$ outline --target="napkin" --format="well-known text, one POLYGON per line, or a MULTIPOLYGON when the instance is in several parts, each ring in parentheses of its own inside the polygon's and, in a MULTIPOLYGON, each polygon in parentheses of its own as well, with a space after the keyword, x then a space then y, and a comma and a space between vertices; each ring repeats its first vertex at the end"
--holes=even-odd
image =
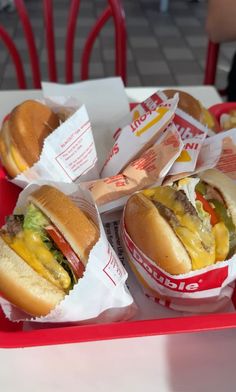
POLYGON ((127 124, 127 118, 131 118, 128 98, 124 86, 122 79, 118 77, 112 77, 110 78, 97 79, 71 84, 62 84, 47 82, 42 82, 42 87, 44 96, 55 96, 74 97, 78 101, 79 105, 85 105, 91 123, 94 136, 96 148, 98 152, 98 161, 102 162, 114 144, 113 133, 119 128, 127 124))

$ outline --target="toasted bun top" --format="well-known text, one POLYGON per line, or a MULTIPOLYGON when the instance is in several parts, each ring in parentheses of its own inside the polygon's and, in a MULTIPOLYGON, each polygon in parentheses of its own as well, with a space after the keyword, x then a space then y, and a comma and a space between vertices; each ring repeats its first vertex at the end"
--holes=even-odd
POLYGON ((145 196, 141 193, 136 193, 130 197, 126 205, 124 218, 127 232, 139 249, 165 271, 173 275, 175 275, 189 272, 192 268, 191 260, 187 252, 181 242, 176 235, 171 227, 160 214, 152 202, 145 196))
POLYGON ((48 185, 44 185, 32 193, 29 198, 52 222, 57 227, 61 233, 81 259, 85 266, 86 265, 90 251, 99 238, 99 231, 97 227, 91 219, 87 217, 85 213, 76 206, 67 196, 57 189, 48 185))
POLYGON ((229 177, 220 171, 215 169, 210 169, 198 174, 199 178, 200 178, 207 183, 218 190, 221 194, 230 212, 233 221, 236 227, 236 183, 232 181, 229 177))
POLYGON ((33 316, 45 316, 61 302, 65 295, 65 293, 49 282, 32 269, 27 263, 10 248, 0 236, 0 291, 8 301, 33 316))
POLYGON ((175 93, 179 93, 179 100, 178 107, 185 112, 200 122, 205 125, 210 129, 214 130, 215 132, 219 132, 220 128, 220 127, 214 115, 207 109, 202 105, 200 101, 195 98, 191 95, 183 91, 179 90, 171 89, 166 89, 168 90, 163 90, 164 94, 169 98, 173 97, 175 93))
POLYGON ((177 92, 179 95, 179 100, 178 107, 182 110, 190 115, 197 120, 200 121, 202 120, 202 115, 203 115, 201 106, 198 100, 196 99, 191 95, 183 91, 172 89, 166 89, 168 90, 163 90, 163 92, 167 97, 168 98, 172 98, 177 92))
POLYGON ((29 167, 38 161, 42 150, 44 139, 55 129, 59 126, 59 120, 57 115, 47 106, 39 102, 32 100, 27 100, 14 108, 10 114, 8 119, 6 122, 8 125, 8 132, 10 133, 10 137, 13 144, 27 163, 29 167))

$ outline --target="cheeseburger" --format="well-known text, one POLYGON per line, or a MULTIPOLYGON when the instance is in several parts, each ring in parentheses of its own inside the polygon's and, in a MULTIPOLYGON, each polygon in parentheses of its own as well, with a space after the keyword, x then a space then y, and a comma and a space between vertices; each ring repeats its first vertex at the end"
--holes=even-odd
POLYGON ((170 186, 160 186, 142 191, 131 196, 128 201, 125 209, 124 220, 126 230, 130 237, 140 250, 164 270, 173 275, 188 273, 192 270, 197 270, 221 261, 229 259, 236 252, 236 184, 224 174, 214 169, 210 169, 202 173, 197 177, 191 177, 182 179, 170 186))
POLYGON ((7 172, 10 177, 14 177, 30 167, 38 161, 43 147, 44 139, 54 130, 58 127, 60 123, 58 115, 53 112, 49 107, 37 101, 31 100, 27 100, 14 108, 6 118, 3 123, 0 135, 0 155, 1 161, 7 172))
POLYGON ((29 197, 25 215, 12 215, 7 217, 6 224, 0 231, 0 293, 13 304, 32 316, 44 316, 54 309, 84 274, 90 251, 99 238, 99 231, 94 222, 65 195, 57 189, 48 185, 44 185, 32 193, 29 197))
POLYGON ((217 120, 213 114, 201 104, 202 103, 191 95, 183 91, 170 89, 165 89, 167 90, 163 90, 163 92, 166 96, 168 99, 173 98, 176 93, 180 94, 179 95, 179 100, 178 105, 179 109, 180 109, 191 116, 195 119, 203 124, 213 131, 217 133, 220 129, 220 126, 217 120))

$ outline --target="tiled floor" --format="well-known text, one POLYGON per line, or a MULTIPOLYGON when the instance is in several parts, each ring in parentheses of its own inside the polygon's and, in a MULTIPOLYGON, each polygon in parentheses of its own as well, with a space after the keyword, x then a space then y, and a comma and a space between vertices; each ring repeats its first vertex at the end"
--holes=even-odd
MULTIPOLYGON (((169 0, 169 9, 167 13, 160 13, 158 0, 123 0, 127 20, 128 40, 128 86, 136 86, 191 85, 202 84, 203 78, 207 40, 204 28, 204 24, 206 12, 206 1, 195 2, 187 0, 169 0)), ((105 28, 95 47, 92 58, 90 77, 101 77, 113 74, 113 26, 109 23, 105 28)), ((82 45, 89 28, 95 17, 103 7, 105 0, 81 0, 81 6, 80 17, 77 29, 76 48, 76 56, 82 45)), ((53 0, 56 5, 55 12, 57 56, 60 78, 63 82, 64 33, 64 28, 68 7, 69 0, 53 0)), ((30 13, 32 22, 37 38, 37 44, 40 54, 42 73, 42 79, 47 80, 46 51, 44 46, 42 21, 40 17, 41 1, 37 0, 25 0, 30 13)), ((21 30, 18 24, 16 13, 9 13, 5 11, 0 11, 0 22, 12 33, 24 59, 27 73, 30 74, 30 69, 27 50, 25 48, 21 30)), ((2 44, 0 44, 0 89, 11 89, 17 87, 14 75, 14 68, 10 63, 2 44)), ((235 48, 235 44, 223 44, 221 48, 217 85, 222 88, 225 84, 230 62, 235 48)), ((78 80, 79 71, 79 65, 75 72, 78 80)), ((33 85, 29 76, 29 86, 33 85)))

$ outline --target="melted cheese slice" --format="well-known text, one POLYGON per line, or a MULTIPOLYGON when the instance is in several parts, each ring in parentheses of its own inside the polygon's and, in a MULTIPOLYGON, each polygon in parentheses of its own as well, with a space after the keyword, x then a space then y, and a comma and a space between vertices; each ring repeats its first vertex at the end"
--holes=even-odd
POLYGON ((216 249, 216 262, 219 261, 224 261, 226 258, 229 252, 230 246, 230 237, 229 232, 227 228, 224 223, 225 222, 220 222, 215 225, 214 226, 212 230, 215 237, 216 249))
POLYGON ((2 236, 6 243, 29 265, 38 273, 43 277, 61 289, 66 290, 70 287, 71 281, 69 274, 64 269, 54 258, 52 254, 48 249, 41 239, 39 234, 30 230, 24 230, 17 235, 13 238, 5 234, 2 236))
POLYGON ((198 216, 193 215, 184 209, 183 203, 176 198, 176 191, 172 188, 167 186, 165 187, 160 187, 154 188, 154 191, 151 195, 151 200, 160 202, 165 206, 173 211, 179 223, 172 228, 183 244, 190 256, 192 263, 192 269, 194 270, 203 268, 209 265, 215 264, 215 237, 209 228, 205 227, 198 216))
POLYGON ((29 167, 25 161, 21 156, 16 148, 12 145, 10 147, 10 152, 13 159, 19 170, 22 172, 29 168, 29 167))

